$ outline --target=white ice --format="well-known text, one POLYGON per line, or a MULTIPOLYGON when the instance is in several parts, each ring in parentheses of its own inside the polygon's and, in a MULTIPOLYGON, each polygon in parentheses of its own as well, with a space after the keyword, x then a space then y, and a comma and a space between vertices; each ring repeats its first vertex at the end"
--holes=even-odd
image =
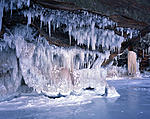
MULTIPOLYGON (((25 82, 29 87, 33 87, 34 90, 40 94, 43 93, 50 96, 56 96, 59 94, 66 95, 70 95, 71 91, 77 94, 79 94, 85 89, 89 87, 94 88, 96 94, 101 95, 105 94, 106 92, 105 93, 106 88, 109 89, 107 90, 112 89, 114 96, 118 95, 118 94, 115 90, 108 86, 106 80, 105 82, 106 76, 106 70, 100 67, 100 66, 102 62, 106 57, 107 59, 109 54, 108 52, 104 53, 100 53, 96 51, 92 51, 74 48, 63 48, 49 45, 45 38, 40 37, 36 39, 33 38, 35 37, 32 35, 32 29, 29 27, 23 26, 19 26, 21 27, 16 27, 11 35, 5 34, 4 40, 7 48, 15 49, 16 53, 14 54, 19 60, 19 68, 25 82), (99 61, 98 64, 99 67, 95 67, 93 64, 92 70, 88 68, 92 66, 92 62, 95 61, 96 56, 97 56, 99 61), (86 63, 89 66, 85 67, 86 63), (34 39, 34 40, 32 42, 31 39, 34 39)), ((4 48, 3 47, 2 53, 8 49, 4 48)), ((16 71, 14 76, 18 75, 18 71, 16 71)), ((109 97, 108 93, 106 95, 109 97)))

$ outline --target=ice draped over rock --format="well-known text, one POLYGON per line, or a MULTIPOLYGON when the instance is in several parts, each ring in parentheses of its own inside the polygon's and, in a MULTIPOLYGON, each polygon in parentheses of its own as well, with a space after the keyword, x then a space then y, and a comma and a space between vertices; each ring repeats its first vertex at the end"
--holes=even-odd
MULTIPOLYGON (((55 29, 62 26, 62 25, 66 25, 64 32, 68 32, 69 34, 70 44, 71 42, 71 37, 72 37, 76 40, 78 45, 86 44, 89 48, 90 47, 94 50, 101 45, 103 46, 101 47, 109 48, 112 44, 111 48, 114 49, 116 48, 114 47, 118 47, 118 50, 121 46, 121 42, 125 39, 123 37, 116 35, 115 34, 113 30, 109 30, 108 27, 116 28, 117 31, 121 32, 122 36, 125 32, 127 34, 129 38, 132 38, 133 36, 137 36, 138 32, 136 29, 118 27, 117 24, 108 18, 104 16, 99 15, 90 13, 86 11, 76 11, 72 12, 60 10, 43 9, 42 7, 37 5, 34 5, 29 8, 29 10, 22 11, 22 13, 27 19, 28 20, 27 25, 30 25, 32 21, 36 18, 40 18, 41 26, 47 25, 49 34, 51 37, 52 27, 55 32, 55 29)), ((12 10, 16 9, 20 9, 24 6, 29 7, 30 5, 30 0, 1 0, 0 3, 0 30, 2 26, 2 22, 4 7, 6 11, 11 10, 11 14, 13 15, 12 10)))
POLYGON ((73 48, 61 48, 54 46, 49 45, 45 38, 39 37, 38 39, 30 40, 34 37, 32 34, 32 29, 26 27, 26 26, 22 26, 15 29, 11 35, 5 34, 3 41, 2 49, 0 53, 4 60, 1 60, 1 97, 5 94, 8 95, 8 94, 16 91, 21 85, 22 78, 28 86, 32 88, 39 93, 43 93, 50 96, 55 96, 59 94, 68 95, 72 92, 79 94, 87 88, 94 88, 96 93, 100 95, 105 95, 107 88, 110 93, 106 95, 114 96, 118 95, 114 88, 111 92, 105 80, 106 76, 106 72, 105 69, 98 67, 94 67, 91 69, 87 68, 92 66, 92 62, 97 55, 101 60, 101 64, 104 58, 108 57, 108 53, 104 54, 95 51, 91 51, 73 48), (12 53, 6 53, 10 51, 12 53), (85 66, 85 64, 90 66, 85 66))
POLYGON ((135 29, 118 27, 116 23, 111 20, 107 17, 91 13, 81 10, 83 11, 76 11, 72 12, 68 11, 60 10, 43 9, 42 7, 38 6, 33 6, 35 7, 31 8, 28 10, 23 11, 24 16, 27 17, 28 21, 27 25, 31 24, 31 21, 34 21, 35 18, 40 18, 41 26, 40 24, 41 27, 45 25, 48 27, 49 36, 51 36, 53 30, 54 33, 56 29, 61 27, 63 26, 64 27, 63 31, 64 33, 68 33, 70 42, 71 45, 72 37, 76 42, 77 40, 77 45, 85 45, 89 48, 90 47, 93 49, 91 50, 96 50, 96 46, 97 47, 103 46, 101 47, 104 48, 109 49, 109 48, 113 49, 117 48, 120 49, 121 45, 121 43, 126 39, 122 36, 125 32, 128 36, 128 38, 132 38, 133 36, 137 36, 139 31, 135 29), (109 27, 116 28, 117 31, 121 32, 121 36, 114 34, 116 33, 112 30, 109 30, 109 27))

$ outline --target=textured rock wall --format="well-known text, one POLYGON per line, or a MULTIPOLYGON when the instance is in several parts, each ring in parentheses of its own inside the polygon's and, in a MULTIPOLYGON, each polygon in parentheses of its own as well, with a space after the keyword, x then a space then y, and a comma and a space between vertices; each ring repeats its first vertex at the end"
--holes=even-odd
POLYGON ((73 8, 73 6, 77 9, 85 9, 93 12, 102 14, 108 16, 112 19, 119 23, 119 25, 126 27, 140 28, 140 29, 145 27, 145 26, 150 24, 149 22, 150 20, 150 1, 146 0, 133 0, 135 1, 129 0, 111 0, 113 1, 107 0, 69 0, 56 0, 55 2, 46 0, 35 0, 46 7, 51 7, 52 5, 56 7, 55 9, 59 8, 62 9, 75 10, 70 8, 73 8))

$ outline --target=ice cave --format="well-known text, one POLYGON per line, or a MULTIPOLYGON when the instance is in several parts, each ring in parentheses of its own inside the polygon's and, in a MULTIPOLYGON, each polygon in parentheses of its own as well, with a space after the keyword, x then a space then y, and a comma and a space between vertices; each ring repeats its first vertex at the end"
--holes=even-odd
POLYGON ((147 119, 150 114, 150 21, 150 2, 146 0, 137 0, 133 1, 119 0, 115 0, 111 2, 108 0, 90 1, 82 0, 0 0, 0 119, 147 119))

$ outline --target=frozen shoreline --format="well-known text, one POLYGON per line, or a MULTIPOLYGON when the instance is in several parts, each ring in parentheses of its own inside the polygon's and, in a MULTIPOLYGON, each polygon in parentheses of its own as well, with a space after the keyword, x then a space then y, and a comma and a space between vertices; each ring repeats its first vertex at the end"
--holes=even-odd
POLYGON ((149 114, 150 106, 150 99, 149 101, 150 96, 149 91, 150 93, 150 81, 147 77, 147 79, 137 79, 131 80, 127 79, 123 80, 115 80, 107 81, 110 85, 114 86, 121 96, 117 98, 101 98, 97 96, 98 97, 91 98, 89 94, 91 94, 89 92, 84 94, 84 96, 72 96, 65 98, 64 97, 56 99, 49 99, 45 97, 41 96, 24 96, 17 98, 12 99, 14 100, 2 102, 0 104, 0 119, 18 119, 16 118, 23 119, 28 119, 33 118, 38 119, 42 119, 44 118, 49 119, 53 118, 54 119, 58 118, 60 119, 67 118, 65 119, 73 118, 75 119, 80 118, 84 118, 91 119, 89 118, 99 119, 97 118, 109 119, 120 118, 125 119, 130 118, 135 119, 139 118, 140 119, 146 119, 149 114))

